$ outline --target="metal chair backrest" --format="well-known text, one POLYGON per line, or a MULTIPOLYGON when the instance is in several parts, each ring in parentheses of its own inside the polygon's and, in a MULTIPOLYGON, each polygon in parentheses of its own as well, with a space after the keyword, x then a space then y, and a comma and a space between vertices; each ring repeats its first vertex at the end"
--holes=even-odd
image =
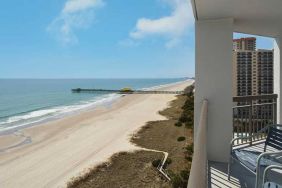
POLYGON ((282 130, 280 130, 274 127, 270 127, 269 130, 269 132, 266 139, 265 145, 265 149, 266 151, 266 146, 270 146, 278 150, 282 150, 282 130))

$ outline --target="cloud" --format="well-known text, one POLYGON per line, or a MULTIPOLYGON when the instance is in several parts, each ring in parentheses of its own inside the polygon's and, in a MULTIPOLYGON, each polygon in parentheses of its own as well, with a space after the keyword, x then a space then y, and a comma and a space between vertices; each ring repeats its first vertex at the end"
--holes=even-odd
POLYGON ((95 12, 94 10, 104 5, 104 1, 102 0, 67 0, 65 3, 63 8, 58 16, 51 22, 47 28, 48 32, 53 34, 56 38, 64 44, 69 44, 78 42, 78 40, 75 34, 75 30, 79 29, 83 29, 88 27, 92 24, 95 17, 95 12))
POLYGON ((191 6, 188 0, 163 0, 160 1, 168 5, 173 9, 171 15, 163 17, 157 19, 141 18, 138 20, 134 29, 130 34, 131 38, 136 40, 144 38, 150 36, 155 35, 159 35, 167 39, 166 47, 170 48, 176 45, 180 42, 182 37, 187 33, 189 28, 191 28, 194 22, 191 6))

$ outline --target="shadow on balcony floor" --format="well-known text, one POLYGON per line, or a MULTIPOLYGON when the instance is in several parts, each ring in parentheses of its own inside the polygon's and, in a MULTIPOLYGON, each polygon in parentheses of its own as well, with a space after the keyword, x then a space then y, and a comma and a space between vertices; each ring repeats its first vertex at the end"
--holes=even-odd
POLYGON ((232 164, 232 169, 230 181, 228 180, 227 169, 227 163, 221 163, 217 162, 209 161, 208 174, 208 188, 254 188, 255 178, 255 176, 244 168, 237 164, 232 164))

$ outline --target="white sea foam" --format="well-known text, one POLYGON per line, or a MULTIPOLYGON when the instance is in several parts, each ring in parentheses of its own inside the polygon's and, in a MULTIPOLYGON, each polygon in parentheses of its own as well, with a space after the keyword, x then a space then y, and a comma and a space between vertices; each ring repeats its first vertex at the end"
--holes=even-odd
POLYGON ((71 114, 84 110, 88 110, 95 107, 108 104, 119 98, 121 96, 118 94, 109 94, 93 98, 92 100, 82 101, 76 104, 64 106, 59 106, 46 109, 43 109, 30 112, 23 114, 10 117, 1 122, 0 123, 0 132, 11 130, 27 126, 33 124, 39 123, 47 120, 61 117, 65 115, 71 114))
MULTIPOLYGON (((119 98, 122 95, 116 94, 109 94, 93 98, 92 100, 82 101, 73 105, 59 106, 43 109, 38 110, 22 114, 9 117, 0 122, 0 133, 4 131, 7 131, 17 129, 31 125, 36 124, 56 118, 64 117, 66 115, 71 114, 82 111, 83 110, 88 110, 101 105, 105 105, 110 103, 119 98)), ((170 86, 184 82, 185 81, 178 81, 180 82, 176 82, 168 84, 164 84, 156 86, 144 88, 140 88, 143 90, 151 90, 158 89, 170 86)))

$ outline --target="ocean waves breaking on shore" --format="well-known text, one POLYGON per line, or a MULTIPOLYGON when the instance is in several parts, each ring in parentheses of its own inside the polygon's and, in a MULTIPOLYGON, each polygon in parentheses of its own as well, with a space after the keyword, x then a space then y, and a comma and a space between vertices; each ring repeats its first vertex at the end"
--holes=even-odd
POLYGON ((98 106, 103 105, 111 104, 114 100, 118 99, 121 95, 117 94, 106 94, 108 95, 103 95, 98 97, 94 97, 92 100, 82 101, 78 103, 70 105, 60 106, 49 107, 40 109, 36 109, 32 111, 23 112, 7 117, 0 117, 0 132, 4 132, 13 130, 40 123, 55 119, 79 112, 86 110, 92 109, 98 106))
POLYGON ((158 89, 182 82, 187 79, 141 79, 107 80, 93 80, 23 80, 5 80, 7 81, 0 80, 0 134, 4 134, 8 132, 13 132, 19 129, 43 123, 52 120, 57 119, 83 111, 93 109, 102 105, 109 105, 123 95, 113 93, 111 94, 72 94, 69 89, 79 86, 87 88, 93 88, 94 85, 100 88, 121 88, 127 86, 133 86, 131 88, 147 90, 158 89))

